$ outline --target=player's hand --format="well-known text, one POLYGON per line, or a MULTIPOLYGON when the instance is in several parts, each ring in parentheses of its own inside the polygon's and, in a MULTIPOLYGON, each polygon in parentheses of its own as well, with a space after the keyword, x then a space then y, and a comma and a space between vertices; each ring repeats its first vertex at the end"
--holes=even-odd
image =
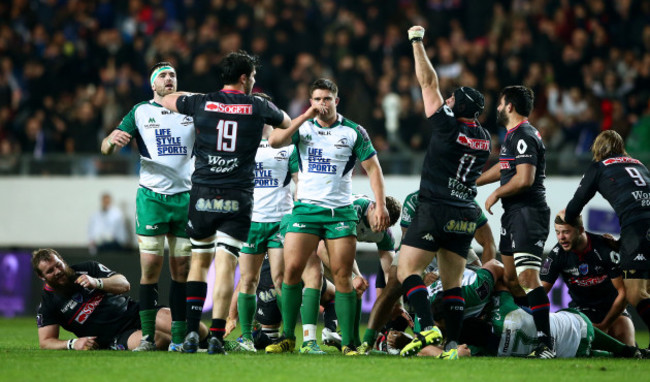
POLYGON ((121 130, 117 129, 115 129, 109 136, 109 142, 115 146, 119 148, 121 148, 127 145, 130 141, 132 137, 131 135, 121 130))
POLYGON ((390 219, 388 211, 385 205, 381 208, 378 208, 375 204, 373 216, 370 223, 372 231, 377 232, 385 231, 389 227, 390 219))
POLYGON ((75 283, 85 288, 90 289, 96 289, 98 285, 98 282, 96 278, 86 275, 80 275, 75 281, 75 283))
POLYGON ((394 319, 400 316, 401 316, 407 321, 410 328, 414 328, 414 323, 412 318, 410 314, 400 305, 399 304, 395 304, 393 308, 393 311, 391 317, 394 319))
POLYGON ((425 29, 421 26, 412 26, 408 31, 408 37, 409 41, 413 39, 414 38, 422 38, 424 37, 425 29))
POLYGON ((426 286, 428 286, 432 284, 438 280, 440 278, 439 277, 438 273, 434 271, 435 272, 429 272, 425 274, 423 280, 426 286))
POLYGON ((236 328, 237 324, 237 319, 229 317, 228 317, 226 321, 225 331, 224 338, 226 337, 236 328))
POLYGON ((357 297, 361 297, 362 294, 366 291, 369 286, 369 282, 362 276, 356 276, 352 281, 353 288, 354 288, 357 294, 357 297))
POLYGON ((615 237, 608 233, 606 233, 602 235, 605 240, 605 241, 609 248, 610 248, 617 252, 620 250, 620 241, 615 238, 615 237))
POLYGON ((498 202, 499 198, 500 197, 496 196, 494 192, 493 192, 487 199, 485 203, 485 209, 489 214, 493 215, 493 212, 491 211, 491 207, 495 205, 498 202))
POLYGON ((74 344, 74 350, 90 350, 97 349, 99 345, 97 344, 95 335, 91 337, 84 337, 78 338, 76 342, 74 344))
POLYGON ((320 115, 326 115, 328 111, 328 107, 324 105, 313 102, 311 106, 304 114, 308 119, 314 118, 320 115))
POLYGON ((604 332, 607 332, 609 329, 609 325, 604 324, 604 322, 599 322, 601 323, 593 323, 593 326, 604 332))

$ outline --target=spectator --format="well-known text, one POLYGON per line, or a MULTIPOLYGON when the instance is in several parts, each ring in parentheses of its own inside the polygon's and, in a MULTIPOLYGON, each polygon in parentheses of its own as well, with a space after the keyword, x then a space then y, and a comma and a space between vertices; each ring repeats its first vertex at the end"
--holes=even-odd
POLYGON ((100 210, 94 213, 90 219, 88 227, 89 250, 92 255, 104 252, 121 251, 128 249, 129 245, 129 237, 125 219, 122 211, 117 207, 112 204, 112 199, 111 195, 107 193, 103 193, 101 197, 101 206, 100 210))

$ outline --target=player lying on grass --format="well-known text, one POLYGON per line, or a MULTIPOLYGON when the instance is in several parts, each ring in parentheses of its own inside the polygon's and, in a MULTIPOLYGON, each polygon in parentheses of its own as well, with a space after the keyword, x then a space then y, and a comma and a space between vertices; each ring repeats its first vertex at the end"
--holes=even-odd
MULTIPOLYGON (((519 307, 514 301, 514 297, 506 290, 495 292, 493 299, 494 306, 489 313, 487 320, 472 318, 464 321, 461 341, 467 345, 461 352, 459 347, 459 356, 483 355, 492 356, 507 356, 526 357, 537 345, 536 329, 532 315, 519 307)), ((626 345, 594 327, 588 317, 574 309, 564 309, 550 315, 551 331, 556 341, 557 357, 564 358, 598 356, 605 356, 627 358, 646 358, 650 355, 647 350, 626 345)), ((442 353, 441 349, 431 346, 421 350, 420 355, 427 355, 436 356, 442 353)), ((444 333, 444 322, 436 321, 440 328, 444 333)))
MULTIPOLYGON (((142 336, 138 302, 125 295, 130 289, 130 284, 124 276, 95 261, 90 261, 69 266, 54 249, 39 249, 32 254, 32 266, 37 276, 45 282, 37 317, 39 346, 43 349, 91 350, 95 349, 134 350, 140 343, 142 336), (79 338, 66 340, 59 339, 60 326, 73 333, 79 338)), ((155 326, 155 341, 157 349, 167 349, 171 339, 171 314, 169 308, 162 308, 157 311, 155 326)), ((207 337, 207 328, 201 325, 201 338, 207 337)))
MULTIPOLYGON (((506 356, 527 356, 537 343, 533 316, 515 304, 513 296, 507 291, 502 290, 495 293, 492 299, 493 307, 486 322, 477 317, 464 319, 461 341, 465 346, 459 348, 459 357, 473 355, 506 356)), ((551 314, 551 330, 556 339, 557 356, 562 358, 596 356, 609 356, 631 358, 647 357, 647 351, 626 345, 597 329, 585 315, 573 309, 568 309, 551 314)), ((397 334, 390 334, 388 345, 399 348, 410 341, 397 334)), ((422 356, 440 356, 442 349, 429 345, 418 354, 422 356)), ((439 306, 442 301, 433 299, 432 308, 434 313, 441 310, 439 306)), ((444 334, 444 318, 435 322, 444 334)), ((473 288, 466 286, 466 291, 473 288)))

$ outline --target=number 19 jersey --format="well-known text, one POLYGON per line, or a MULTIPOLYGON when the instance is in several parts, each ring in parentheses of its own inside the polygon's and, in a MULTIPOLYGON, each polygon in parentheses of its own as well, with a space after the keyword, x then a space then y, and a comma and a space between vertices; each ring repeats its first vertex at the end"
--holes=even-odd
POLYGON ((196 133, 194 152, 196 157, 195 170, 192 176, 192 184, 227 189, 239 189, 253 192, 254 182, 255 155, 262 136, 263 124, 275 126, 282 124, 284 115, 273 103, 261 98, 245 94, 239 91, 223 90, 215 93, 180 96, 175 104, 180 113, 193 116, 196 133))

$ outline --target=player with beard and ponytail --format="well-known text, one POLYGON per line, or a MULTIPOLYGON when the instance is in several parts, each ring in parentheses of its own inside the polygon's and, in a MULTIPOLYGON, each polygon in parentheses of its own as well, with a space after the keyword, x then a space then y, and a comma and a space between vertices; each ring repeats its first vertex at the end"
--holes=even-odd
POLYGON ((537 329, 539 344, 529 356, 536 358, 555 358, 553 339, 550 333, 549 319, 550 303, 539 276, 545 242, 549 234, 550 210, 546 202, 544 182, 545 177, 545 148, 539 133, 528 121, 528 117, 533 108, 534 94, 529 88, 522 86, 509 86, 502 90, 499 98, 498 115, 498 123, 506 127, 507 131, 500 155, 500 162, 481 175, 477 182, 478 186, 499 181, 501 185, 486 199, 485 208, 492 215, 491 208, 501 198, 503 205, 504 213, 501 218, 501 237, 499 247, 505 267, 505 275, 508 286, 521 304, 523 300, 527 302, 532 312, 537 329))
POLYGON ((169 110, 161 105, 163 97, 176 91, 177 87, 176 69, 168 62, 160 62, 153 66, 150 72, 150 84, 153 91, 153 99, 136 105, 122 120, 119 126, 102 141, 101 152, 108 155, 128 144, 134 136, 138 146, 141 164, 139 184, 136 199, 136 230, 140 252, 141 274, 139 294, 143 335, 141 344, 134 351, 146 351, 157 350, 153 340, 158 298, 158 283, 163 264, 165 237, 169 245, 169 264, 171 276, 170 295, 170 305, 172 313, 172 341, 168 351, 178 351, 185 335, 185 289, 188 271, 191 245, 185 230, 189 200, 190 178, 193 168, 192 149, 195 139, 193 118, 169 110))
POLYGON ((473 201, 476 195, 476 182, 488 158, 490 150, 490 135, 476 120, 484 108, 484 96, 474 88, 460 87, 446 100, 442 97, 436 72, 428 58, 423 44, 424 30, 421 26, 413 26, 407 32, 413 47, 416 76, 421 87, 426 117, 432 130, 432 135, 424 162, 420 186, 419 207, 402 243, 397 272, 397 276, 410 303, 420 320, 422 330, 401 352, 402 356, 416 355, 423 346, 442 341, 442 335, 434 325, 426 288, 421 273, 437 253, 444 299, 446 321, 451 323, 447 329, 447 343, 440 359, 457 359, 457 343, 460 332, 465 301, 460 288, 467 255, 481 211, 473 201))

